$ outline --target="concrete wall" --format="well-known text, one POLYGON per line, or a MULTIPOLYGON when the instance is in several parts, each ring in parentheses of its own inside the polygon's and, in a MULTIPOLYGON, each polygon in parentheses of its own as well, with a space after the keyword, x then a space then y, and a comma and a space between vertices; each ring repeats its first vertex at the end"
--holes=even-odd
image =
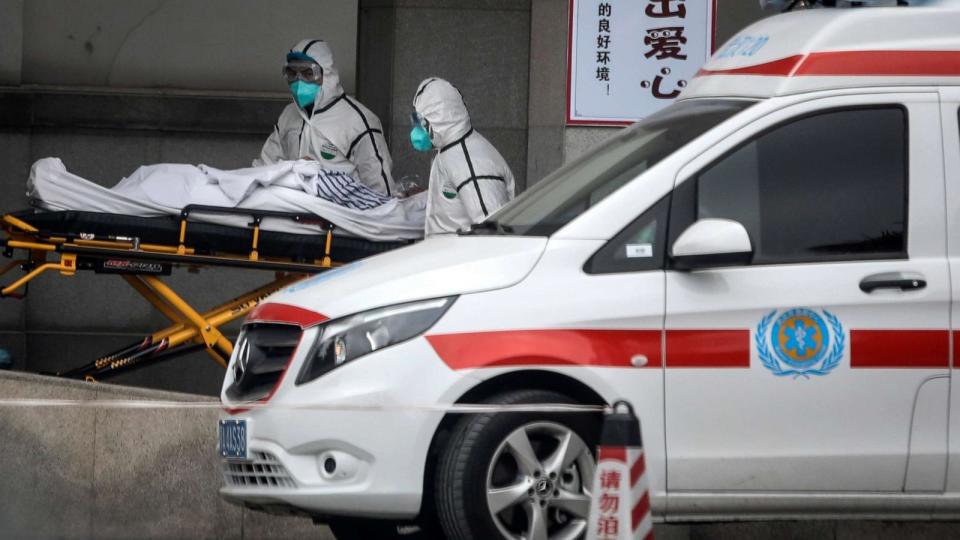
MULTIPOLYGON (((181 539, 333 539, 328 529, 303 518, 278 517, 251 511, 223 502, 218 495, 221 478, 216 446, 218 409, 132 410, 48 408, 14 409, 0 409, 0 475, 4 480, 0 496, 0 537, 23 539, 181 539)), ((0 394, 4 399, 137 400, 201 401, 195 396, 61 380, 34 375, 0 372, 0 394)))
POLYGON ((23 0, 7 0, 0 3, 0 84, 18 84, 21 78, 23 27, 22 23, 23 7, 23 0))
POLYGON ((285 92, 285 86, 278 73, 285 51, 302 38, 323 38, 332 45, 346 90, 354 93, 357 37, 357 0, 282 0, 274 3, 257 0, 206 0, 202 2, 172 2, 164 0, 85 0, 81 5, 73 0, 17 0, 0 6, 0 72, 0 83, 98 87, 200 89, 235 94, 240 91, 285 92), (7 53, 7 42, 15 45, 7 53))

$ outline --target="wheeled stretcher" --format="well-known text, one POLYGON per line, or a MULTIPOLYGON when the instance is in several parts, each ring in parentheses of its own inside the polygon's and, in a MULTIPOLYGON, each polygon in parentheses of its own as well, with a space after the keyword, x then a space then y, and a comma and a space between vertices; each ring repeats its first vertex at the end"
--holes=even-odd
POLYGON ((81 271, 118 275, 170 321, 170 326, 149 335, 135 343, 58 375, 96 380, 201 349, 225 368, 234 346, 219 328, 246 315, 264 297, 302 278, 365 257, 407 245, 409 241, 382 242, 335 234, 335 225, 315 215, 194 205, 184 207, 179 217, 141 217, 78 211, 35 212, 31 210, 6 214, 1 218, 5 237, 0 242, 3 255, 13 261, 0 267, 0 278, 19 270, 23 274, 5 286, 0 285, 0 297, 24 297, 29 283, 44 273, 55 272, 65 277, 81 271), (161 278, 170 274, 173 267, 201 268, 220 266, 274 271, 275 280, 201 313, 169 287, 161 278), (321 234, 299 234, 262 230, 263 219, 292 221, 320 226, 321 234), (226 214, 250 218, 247 227, 233 227, 192 220, 197 215, 226 214))

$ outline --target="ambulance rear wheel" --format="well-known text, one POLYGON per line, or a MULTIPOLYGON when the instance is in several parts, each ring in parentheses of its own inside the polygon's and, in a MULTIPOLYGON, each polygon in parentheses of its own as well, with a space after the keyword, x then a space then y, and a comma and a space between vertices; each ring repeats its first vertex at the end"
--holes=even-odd
MULTIPOLYGON (((438 463, 435 488, 438 517, 447 538, 458 540, 522 539, 551 540, 573 540, 585 537, 595 462, 593 451, 600 432, 601 418, 599 414, 555 412, 511 413, 466 414, 456 425, 438 463)), ((559 393, 537 390, 506 393, 486 402, 490 404, 574 404, 573 399, 559 393)))

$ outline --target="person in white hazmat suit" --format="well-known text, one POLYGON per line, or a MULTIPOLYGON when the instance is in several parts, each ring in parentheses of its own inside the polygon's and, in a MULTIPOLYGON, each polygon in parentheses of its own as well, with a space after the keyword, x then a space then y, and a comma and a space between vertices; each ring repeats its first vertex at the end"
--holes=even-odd
POLYGON ((380 120, 368 109, 343 91, 329 45, 321 40, 302 40, 287 53, 283 73, 292 94, 293 102, 284 109, 272 133, 263 146, 260 158, 253 165, 266 165, 285 160, 310 159, 319 161, 324 169, 341 172, 352 176, 365 185, 386 196, 394 196, 396 191, 391 173, 392 163, 380 120))
POLYGON ((413 128, 411 132, 411 143, 417 151, 437 150, 430 172, 426 213, 425 232, 427 236, 460 231, 481 222, 514 197, 515 186, 512 172, 502 156, 488 140, 472 128, 469 115, 460 92, 448 81, 438 78, 428 78, 419 85, 414 98, 413 128))

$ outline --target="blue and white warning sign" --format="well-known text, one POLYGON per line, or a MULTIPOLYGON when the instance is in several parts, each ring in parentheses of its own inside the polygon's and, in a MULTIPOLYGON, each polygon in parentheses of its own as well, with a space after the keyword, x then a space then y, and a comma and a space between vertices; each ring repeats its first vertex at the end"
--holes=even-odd
POLYGON ((570 35, 568 67, 568 124, 611 125, 629 124, 647 116, 671 103, 708 59, 713 50, 715 29, 715 0, 570 0, 570 35))

